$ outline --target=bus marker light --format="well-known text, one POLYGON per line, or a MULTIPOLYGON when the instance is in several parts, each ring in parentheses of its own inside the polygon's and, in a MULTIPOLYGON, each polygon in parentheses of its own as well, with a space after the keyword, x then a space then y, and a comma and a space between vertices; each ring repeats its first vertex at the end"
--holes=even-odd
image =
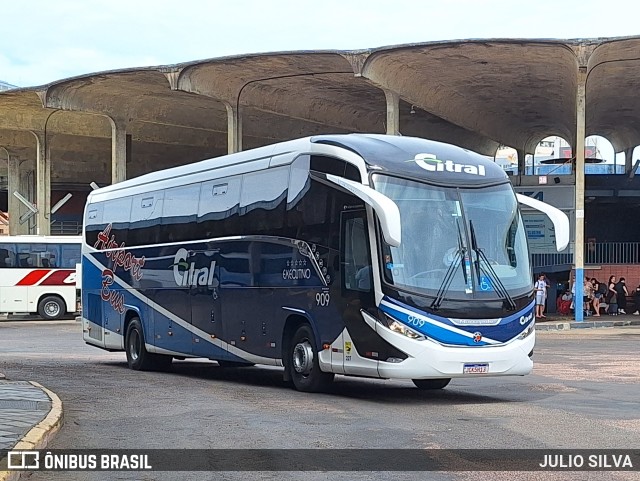
POLYGON ((327 350, 331 348, 331 345, 328 343, 324 343, 323 346, 323 350, 327 350))
POLYGON ((246 341, 246 336, 241 336, 240 339, 242 341, 246 341))
POLYGON ((393 363, 399 363, 403 361, 403 359, 394 357, 391 357, 387 359, 386 362, 393 363))

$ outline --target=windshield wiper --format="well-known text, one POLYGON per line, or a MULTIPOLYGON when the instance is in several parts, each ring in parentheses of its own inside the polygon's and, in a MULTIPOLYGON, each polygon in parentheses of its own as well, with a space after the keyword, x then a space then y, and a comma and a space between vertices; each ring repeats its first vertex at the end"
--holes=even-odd
MULTIPOLYGON (((445 295, 449 288, 453 279, 456 268, 464 258, 466 250, 463 246, 462 238, 458 218, 456 222, 458 234, 458 248, 455 256, 447 271, 434 300, 430 307, 435 310, 439 308, 443 300, 445 295)), ((465 285, 467 285, 468 278, 466 268, 463 264, 462 268, 465 285)))
POLYGON ((478 285, 482 284, 480 277, 481 270, 490 280, 497 293, 501 296, 508 305, 511 310, 516 310, 516 305, 509 293, 491 265, 489 260, 482 249, 478 247, 474 228, 471 219, 469 222, 471 241, 471 248, 476 254, 476 260, 475 262, 478 285), (487 268, 481 268, 481 261, 483 261, 487 268))

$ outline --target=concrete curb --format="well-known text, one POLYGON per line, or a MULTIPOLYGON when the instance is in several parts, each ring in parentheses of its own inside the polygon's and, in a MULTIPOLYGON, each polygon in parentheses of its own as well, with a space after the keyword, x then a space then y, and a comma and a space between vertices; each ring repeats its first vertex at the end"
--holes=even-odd
POLYGON ((575 329, 605 328, 622 327, 640 325, 640 319, 635 320, 608 320, 586 321, 582 322, 570 321, 548 322, 542 323, 536 323, 536 331, 555 331, 575 329))
MULTIPOLYGON (((44 391, 51 400, 52 405, 50 410, 46 417, 26 434, 11 450, 34 450, 45 449, 56 433, 62 426, 64 421, 63 414, 63 407, 62 402, 58 396, 53 392, 47 389, 37 382, 28 381, 34 386, 44 391)), ((23 474, 29 473, 29 471, 0 471, 0 481, 18 481, 23 474)))

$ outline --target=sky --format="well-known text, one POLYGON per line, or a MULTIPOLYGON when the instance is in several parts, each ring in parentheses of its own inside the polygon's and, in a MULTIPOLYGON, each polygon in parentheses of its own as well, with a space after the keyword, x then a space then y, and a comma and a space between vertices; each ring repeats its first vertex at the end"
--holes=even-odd
POLYGON ((630 2, 617 0, 560 0, 503 1, 481 0, 412 0, 297 0, 181 0, 5 0, 0 3, 0 80, 22 87, 35 86, 70 77, 104 70, 170 64, 223 56, 262 52, 332 49, 346 50, 431 41, 478 38, 585 38, 636 35, 640 33, 636 16, 629 14, 630 2))
POLYGON ((630 10, 632 2, 625 0, 533 0, 529 1, 467 0, 313 0, 187 0, 177 1, 155 0, 5 0, 0 3, 0 80, 21 87, 36 86, 79 75, 121 68, 163 65, 224 56, 263 52, 306 50, 347 50, 443 40, 491 38, 557 38, 564 39, 640 35, 637 18, 630 10))

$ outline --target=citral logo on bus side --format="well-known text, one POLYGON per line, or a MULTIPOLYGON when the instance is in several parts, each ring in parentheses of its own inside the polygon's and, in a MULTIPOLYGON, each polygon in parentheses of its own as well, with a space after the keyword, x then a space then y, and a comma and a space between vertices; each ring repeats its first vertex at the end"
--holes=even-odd
POLYGON ((178 286, 210 286, 214 285, 214 278, 216 261, 212 260, 209 266, 196 268, 195 262, 188 263, 187 260, 189 254, 186 249, 182 248, 177 251, 174 258, 173 269, 174 278, 178 286))
POLYGON ((421 168, 430 172, 444 172, 461 173, 463 172, 468 174, 484 176, 486 175, 485 167, 482 165, 475 166, 475 165, 462 164, 456 163, 451 160, 444 161, 439 159, 433 154, 421 153, 415 155, 415 158, 408 162, 414 162, 421 168))

